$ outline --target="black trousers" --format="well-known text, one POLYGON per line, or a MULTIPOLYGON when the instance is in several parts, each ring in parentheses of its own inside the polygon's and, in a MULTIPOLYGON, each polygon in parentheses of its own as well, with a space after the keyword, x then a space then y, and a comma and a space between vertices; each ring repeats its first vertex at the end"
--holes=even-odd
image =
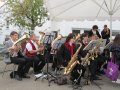
POLYGON ((96 75, 96 73, 98 66, 98 62, 95 58, 95 60, 91 60, 90 62, 89 69, 91 74, 90 79, 93 80, 93 79, 96 75))
POLYGON ((31 62, 30 62, 24 57, 11 57, 10 60, 11 58, 11 62, 18 65, 17 73, 19 76, 23 76, 24 74, 28 73, 28 72, 30 68, 31 62))
POLYGON ((37 55, 33 57, 24 57, 28 59, 26 60, 28 60, 33 63, 30 65, 32 66, 32 68, 34 63, 34 72, 38 72, 42 70, 45 65, 45 60, 43 55, 37 54, 39 55, 37 55))
POLYGON ((73 80, 74 81, 76 79, 77 80, 78 79, 77 84, 79 84, 82 76, 84 76, 84 74, 86 70, 85 67, 82 65, 81 64, 78 64, 74 67, 73 71, 71 72, 71 80, 73 80), (81 76, 80 76, 79 72, 81 72, 82 69, 82 73, 81 73, 81 76), (79 77, 80 77, 80 78, 79 77), (79 78, 79 79, 78 78, 79 78))

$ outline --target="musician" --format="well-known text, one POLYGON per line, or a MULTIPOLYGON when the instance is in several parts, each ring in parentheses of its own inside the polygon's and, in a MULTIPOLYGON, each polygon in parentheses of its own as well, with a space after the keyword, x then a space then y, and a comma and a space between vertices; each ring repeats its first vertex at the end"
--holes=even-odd
MULTIPOLYGON (((88 34, 87 33, 83 33, 81 36, 81 39, 82 47, 80 51, 81 51, 79 55, 83 58, 85 58, 87 54, 91 52, 92 51, 84 50, 82 49, 86 48, 84 47, 88 45, 88 44, 91 40, 95 40, 99 38, 98 37, 96 34, 92 34, 92 36, 88 38, 88 34)), ((91 74, 90 79, 90 81, 95 80, 99 80, 99 76, 98 78, 96 75, 97 66, 98 64, 96 60, 91 60, 89 59, 88 63, 86 64, 90 67, 89 68, 91 74), (90 60, 90 64, 89 63, 90 60)), ((88 59, 90 57, 89 55, 88 59)), ((93 58, 94 58, 94 57, 93 56, 93 58)), ((84 72, 85 72, 85 71, 84 70, 84 72)), ((84 76, 84 73, 83 74, 84 76)))
POLYGON ((106 39, 106 41, 107 39, 106 44, 108 44, 110 40, 109 41, 110 35, 110 29, 106 26, 108 25, 104 25, 104 28, 101 33, 102 39, 106 39))
POLYGON ((114 38, 113 43, 110 49, 110 51, 111 51, 113 55, 115 55, 116 62, 119 66, 119 70, 120 68, 120 34, 118 34, 115 36, 115 40, 114 38))
POLYGON ((45 65, 45 61, 44 56, 39 54, 39 52, 44 50, 44 47, 42 47, 38 48, 38 45, 36 41, 37 41, 36 37, 34 33, 32 33, 30 37, 30 41, 26 44, 26 53, 25 51, 26 58, 30 59, 33 63, 34 61, 34 67, 33 65, 34 69, 34 73, 36 74, 41 73, 41 71, 45 65))
POLYGON ((101 38, 101 36, 98 31, 98 26, 97 25, 93 25, 92 29, 89 31, 88 35, 90 38, 93 34, 97 35, 97 37, 101 38))
MULTIPOLYGON (((91 75, 90 78, 91 81, 96 80, 102 80, 96 75, 98 75, 98 71, 103 63, 104 61, 104 57, 101 56, 100 49, 98 46, 93 52, 94 54, 94 56, 91 56, 95 59, 93 61, 91 58, 89 67, 91 75), (96 56, 97 56, 97 57, 96 58, 96 56)), ((89 38, 92 40, 98 40, 99 39, 97 35, 95 34, 94 34, 89 38)))
MULTIPOLYGON (((69 34, 66 39, 65 43, 61 46, 57 54, 59 56, 56 56, 60 58, 58 58, 61 63, 62 66, 67 67, 68 64, 72 57, 75 53, 76 49, 75 40, 75 35, 73 34, 69 34)), ((78 79, 79 75, 81 75, 79 73, 81 69, 83 69, 83 67, 79 64, 77 64, 71 73, 71 79, 73 82, 78 79), (78 70, 79 72, 77 72, 78 70)), ((80 84, 80 77, 79 80, 77 82, 77 84, 80 84)), ((78 58, 79 60, 79 56, 78 54, 78 58)))
POLYGON ((8 58, 10 58, 11 62, 12 63, 18 64, 17 74, 15 75, 15 79, 19 80, 20 82, 22 79, 23 78, 30 78, 30 76, 27 76, 27 74, 30 68, 30 62, 29 62, 23 57, 21 52, 20 51, 20 45, 18 44, 13 46, 14 42, 18 39, 18 33, 14 31, 13 30, 10 34, 10 39, 9 40, 5 42, 5 47, 4 51, 6 55, 8 55, 7 59, 8 58), (9 56, 10 54, 10 57, 9 56))

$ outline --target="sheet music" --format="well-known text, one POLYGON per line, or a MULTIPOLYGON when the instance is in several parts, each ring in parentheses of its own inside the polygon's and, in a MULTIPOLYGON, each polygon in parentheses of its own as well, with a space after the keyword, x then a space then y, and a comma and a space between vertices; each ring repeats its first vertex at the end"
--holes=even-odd
POLYGON ((58 51, 56 50, 60 50, 59 49, 64 42, 65 44, 66 38, 64 38, 66 37, 62 38, 61 39, 56 41, 53 45, 51 50, 51 54, 54 54, 58 51))
POLYGON ((112 47, 113 42, 112 41, 110 42, 106 45, 104 49, 110 49, 111 45, 112 47))
POLYGON ((92 50, 97 44, 98 43, 97 40, 93 40, 89 42, 89 44, 82 50, 92 50))
POLYGON ((98 41, 98 43, 100 43, 99 47, 105 47, 106 41, 108 40, 104 39, 100 39, 96 41, 98 41))
POLYGON ((97 46, 98 47, 105 47, 106 41, 106 39, 97 39, 99 40, 94 40, 90 41, 90 43, 82 50, 90 50, 97 46))
POLYGON ((56 41, 53 45, 52 49, 59 49, 64 42, 65 42, 66 38, 61 38, 61 39, 56 41))
POLYGON ((50 43, 54 40, 54 36, 52 35, 45 35, 44 42, 44 44, 52 44, 50 43))

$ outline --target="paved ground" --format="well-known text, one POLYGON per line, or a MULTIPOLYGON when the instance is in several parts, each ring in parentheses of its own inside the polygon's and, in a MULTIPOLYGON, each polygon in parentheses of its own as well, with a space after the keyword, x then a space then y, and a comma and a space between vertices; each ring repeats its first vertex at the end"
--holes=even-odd
MULTIPOLYGON (((31 71, 29 73, 31 77, 30 79, 23 79, 22 81, 18 81, 14 79, 10 79, 9 76, 10 72, 6 72, 4 76, 5 77, 2 77, 2 73, 0 73, 0 90, 72 90, 74 89, 70 86, 72 85, 64 85, 60 86, 53 83, 51 83, 51 86, 48 86, 48 82, 47 80, 43 80, 43 81, 40 79, 36 81, 34 81, 35 78, 33 73, 32 72, 32 68, 31 71)), ((96 81, 97 85, 98 83, 102 89, 100 90, 120 90, 120 84, 115 84, 113 83, 104 76, 100 77, 103 79, 99 81, 96 81)), ((84 90, 99 90, 99 88, 94 84, 90 85, 84 86, 81 88, 84 90)), ((1 60, 0 63, 0 72, 2 71, 5 65, 1 60)), ((11 69, 11 66, 10 66, 6 69, 11 69)), ((83 85, 84 80, 82 83, 83 85)))

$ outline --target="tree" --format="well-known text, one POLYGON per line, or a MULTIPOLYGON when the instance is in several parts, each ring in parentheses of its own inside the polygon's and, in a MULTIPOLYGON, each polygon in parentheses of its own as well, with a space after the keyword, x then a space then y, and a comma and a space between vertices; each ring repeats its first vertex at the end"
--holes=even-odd
POLYGON ((34 30, 36 26, 42 26, 44 22, 48 19, 47 17, 47 15, 48 17, 47 12, 44 6, 43 0, 8 0, 8 7, 9 7, 11 11, 11 15, 10 18, 13 24, 14 23, 16 25, 24 27, 30 30, 34 30))

